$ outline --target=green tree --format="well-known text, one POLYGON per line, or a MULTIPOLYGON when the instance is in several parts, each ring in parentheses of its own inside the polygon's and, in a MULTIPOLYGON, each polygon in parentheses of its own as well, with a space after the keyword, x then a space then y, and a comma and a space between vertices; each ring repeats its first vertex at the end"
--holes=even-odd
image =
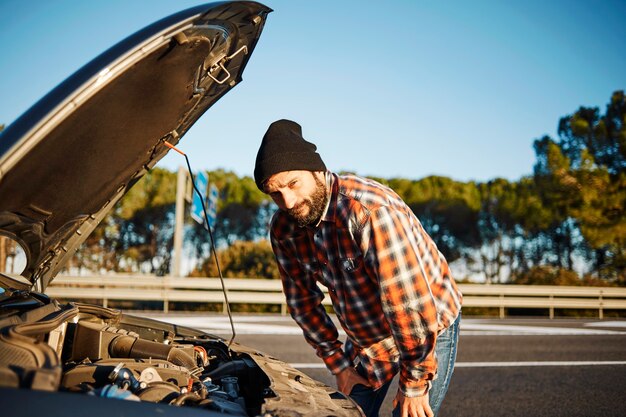
POLYGON ((571 269, 571 249, 577 245, 594 264, 594 269, 599 277, 626 284, 626 101, 623 91, 615 91, 603 116, 597 108, 582 107, 573 114, 562 118, 559 123, 559 142, 546 137, 535 142, 537 161, 535 168, 535 178, 544 204, 553 213, 552 236, 558 260, 561 254, 568 254, 567 268, 571 269), (581 236, 578 242, 573 238, 577 233, 581 236))
POLYGON ((514 268, 514 263, 516 247, 516 224, 514 214, 508 205, 509 201, 515 197, 515 184, 503 179, 497 179, 484 183, 478 184, 481 205, 477 221, 477 225, 480 239, 478 247, 468 258, 470 269, 483 274, 487 283, 500 282, 509 271, 505 268, 514 268))
MULTIPOLYGON (((448 260, 465 262, 475 273, 482 273, 488 282, 501 282, 510 273, 515 279, 554 270, 571 271, 562 276, 572 277, 576 258, 585 260, 597 278, 626 285, 626 100, 622 91, 615 91, 603 114, 598 108, 580 107, 576 112, 560 119, 557 139, 545 136, 533 142, 536 155, 533 175, 513 182, 498 178, 487 182, 461 182, 437 175, 415 180, 403 178, 375 179, 393 188, 413 210, 448 260)), ((176 175, 166 170, 154 169, 130 191, 87 241, 84 249, 74 260, 75 266, 93 269, 103 267, 109 270, 167 273, 172 243, 176 175)), ((214 234, 220 255, 228 265, 228 273, 234 276, 277 276, 268 267, 274 264, 270 248, 258 249, 268 232, 267 225, 276 207, 267 196, 258 190, 253 179, 222 170, 210 171, 210 182, 218 186, 219 198, 214 234)), ((186 241, 191 241, 200 264, 210 268, 208 237, 206 231, 186 216, 186 241)), ((555 283, 560 279, 547 277, 555 283)))
POLYGON ((176 174, 165 169, 155 168, 147 173, 138 183, 133 186, 121 202, 116 211, 120 221, 119 230, 120 235, 118 243, 123 254, 125 261, 141 271, 160 275, 164 275, 169 272, 169 268, 173 243, 174 214, 176 193, 176 174))
POLYGON ((536 266, 525 272, 513 274, 511 281, 513 284, 522 285, 563 285, 572 286, 583 285, 583 283, 575 272, 561 268, 557 268, 549 266, 536 266))
POLYGON ((94 272, 102 268, 108 271, 125 272, 141 272, 162 275, 168 273, 173 243, 173 232, 176 174, 164 169, 154 168, 138 181, 120 201, 111 213, 107 215, 82 246, 70 263, 69 268, 85 268, 94 272))
MULTIPOLYGON (((238 240, 251 241, 265 237, 267 233, 267 225, 273 210, 273 204, 269 198, 257 188, 254 180, 250 177, 239 178, 235 173, 219 170, 209 172, 209 182, 217 186, 219 193, 216 222, 213 232, 218 247, 232 244, 238 240)), ((210 253, 209 237, 203 225, 193 222, 185 237, 191 242, 196 257, 200 259, 208 257, 210 253)))
POLYGON ((580 169, 585 162, 585 153, 589 156, 596 167, 604 167, 612 175, 617 175, 626 171, 626 100, 624 92, 620 90, 613 93, 604 115, 600 115, 600 110, 596 108, 581 107, 573 114, 560 119, 558 133, 560 140, 559 144, 565 155, 570 158, 575 169, 580 169))
MULTIPOLYGON (((256 242, 244 241, 238 241, 227 247, 217 252, 219 262, 224 277, 239 278, 258 278, 279 279, 279 274, 278 269, 271 246, 268 240, 261 240, 256 242)), ((191 274, 191 276, 202 276, 215 277, 219 275, 213 257, 206 259, 199 270, 191 274)))
POLYGON ((573 259, 576 247, 576 234, 578 226, 574 213, 581 208, 580 185, 572 168, 571 161, 564 153, 561 147, 549 137, 545 136, 534 143, 537 160, 535 166, 535 182, 540 197, 549 214, 547 218, 546 236, 552 245, 551 252, 556 256, 548 262, 556 266, 573 270, 573 259))
POLYGON ((266 224, 259 216, 262 206, 268 203, 269 198, 257 188, 256 184, 252 178, 247 176, 240 178, 234 174, 220 171, 210 173, 215 178, 215 182, 220 190, 220 204, 218 208, 219 221, 216 227, 216 236, 229 243, 239 240, 252 240, 264 236, 266 232, 266 224))

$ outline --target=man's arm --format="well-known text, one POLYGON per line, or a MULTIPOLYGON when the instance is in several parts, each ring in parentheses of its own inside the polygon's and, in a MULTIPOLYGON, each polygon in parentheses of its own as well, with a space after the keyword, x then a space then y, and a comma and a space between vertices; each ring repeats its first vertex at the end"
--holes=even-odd
POLYGON ((363 240, 368 260, 377 270, 381 294, 381 300, 384 313, 391 327, 394 339, 400 354, 400 378, 399 389, 405 397, 425 396, 429 386, 429 381, 435 377, 437 366, 434 350, 438 326, 437 312, 434 298, 430 290, 431 274, 441 273, 437 269, 438 262, 433 258, 436 248, 427 235, 421 233, 422 229, 411 214, 398 209, 382 206, 372 212, 369 220, 363 228, 363 240))
POLYGON ((271 235, 271 241, 276 258, 289 313, 302 330, 306 341, 315 348, 317 355, 323 360, 330 371, 336 375, 345 369, 351 367, 351 361, 346 356, 342 348, 342 344, 338 339, 338 330, 328 315, 322 303, 324 296, 313 278, 307 275, 299 266, 297 259, 286 251, 271 235))

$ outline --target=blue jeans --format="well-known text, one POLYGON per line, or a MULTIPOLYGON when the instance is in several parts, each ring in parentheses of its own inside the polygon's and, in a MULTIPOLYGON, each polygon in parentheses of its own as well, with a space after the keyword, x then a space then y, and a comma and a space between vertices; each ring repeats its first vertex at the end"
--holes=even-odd
MULTIPOLYGON (((433 381, 429 394, 429 403, 435 415, 436 416, 448 389, 456 360, 457 346, 461 316, 460 314, 450 327, 437 337, 435 348, 438 361, 437 378, 433 381)), ((367 417, 377 417, 381 406, 391 383, 390 381, 377 390, 372 389, 359 384, 354 386, 349 396, 360 406, 367 417)), ((397 406, 393 411, 393 417, 400 417, 400 411, 397 406)), ((365 374, 360 364, 357 368, 360 374, 365 374)))

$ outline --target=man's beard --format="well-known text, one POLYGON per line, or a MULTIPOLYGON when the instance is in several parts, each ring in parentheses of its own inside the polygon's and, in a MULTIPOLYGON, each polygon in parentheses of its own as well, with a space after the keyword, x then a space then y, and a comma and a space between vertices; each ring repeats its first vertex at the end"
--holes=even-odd
POLYGON ((303 227, 313 224, 316 224, 319 220, 326 206, 327 200, 327 191, 326 184, 320 180, 317 176, 314 175, 316 186, 315 190, 311 196, 292 208, 287 210, 287 213, 297 222, 298 226, 303 227), (304 214, 302 210, 306 207, 308 207, 308 213, 304 214))

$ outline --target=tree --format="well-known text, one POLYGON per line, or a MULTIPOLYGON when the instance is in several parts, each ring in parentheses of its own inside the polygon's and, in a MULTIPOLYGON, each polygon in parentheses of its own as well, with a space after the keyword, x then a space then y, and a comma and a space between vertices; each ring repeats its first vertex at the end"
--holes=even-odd
POLYGON ((626 171, 626 132, 625 128, 626 102, 624 91, 616 91, 612 95, 605 114, 601 116, 598 108, 581 107, 574 114, 561 118, 558 129, 558 133, 560 140, 559 145, 566 156, 570 158, 575 169, 580 169, 585 160, 584 153, 589 156, 596 167, 604 167, 612 175, 617 175, 626 171))
POLYGON ((514 258, 515 260, 516 243, 515 234, 517 230, 514 213, 508 204, 515 196, 515 185, 504 179, 497 179, 478 185, 481 204, 477 223, 480 240, 480 245, 469 258, 470 267, 473 271, 482 273, 485 277, 485 283, 501 282, 506 274, 515 267, 514 258))
MULTIPOLYGON (((224 277, 249 278, 258 278, 279 279, 278 267, 270 244, 268 240, 262 240, 255 242, 249 242, 239 241, 217 252, 222 272, 224 277)), ((191 274, 191 276, 202 276, 215 277, 219 275, 213 257, 206 259, 200 269, 191 274)))
POLYGON ((512 284, 523 285, 564 285, 571 286, 582 285, 583 283, 575 272, 560 268, 556 268, 549 266, 536 266, 525 272, 513 274, 512 279, 512 284))
POLYGON ((580 192, 581 186, 572 168, 571 160, 564 153, 562 147, 545 135, 542 139, 536 140, 534 145, 537 158, 534 177, 539 195, 548 212, 546 231, 552 245, 552 253, 556 256, 548 262, 556 266, 573 270, 573 257, 576 246, 575 237, 578 226, 574 214, 580 207, 582 203, 580 192))
MULTIPOLYGON (((573 271, 577 260, 583 260, 595 274, 595 278, 626 285, 626 100, 623 91, 615 91, 603 114, 598 108, 580 107, 576 112, 560 119, 557 140, 545 135, 534 142, 536 158, 533 175, 513 182, 498 178, 483 183, 455 181, 446 177, 432 176, 416 180, 401 178, 373 178, 395 190, 411 208, 449 262, 458 260, 484 276, 487 282, 505 281, 509 273, 518 278, 527 274, 537 276, 543 271, 561 270, 573 271)), ((139 271, 163 274, 168 271, 172 241, 176 175, 166 170, 154 169, 130 191, 87 241, 84 250, 75 260, 75 266, 96 269, 103 266, 108 270, 139 271)), ((268 197, 257 189, 253 179, 222 170, 210 171, 210 181, 219 188, 219 198, 214 236, 220 253, 232 274, 274 276, 267 266, 273 262, 268 252, 261 256, 257 245, 267 237, 267 225, 276 207, 268 197), (260 256, 252 268, 243 260, 260 256)), ((211 253, 206 232, 201 226, 189 221, 187 216, 186 241, 191 241, 200 264, 205 264, 211 253)))
POLYGON ((176 174, 167 170, 156 168, 147 173, 127 194, 116 211, 120 218, 119 233, 119 244, 127 262, 134 265, 140 271, 161 275, 168 274, 173 244, 173 229, 176 192, 176 174))
POLYGON ((93 271, 103 268, 108 271, 141 272, 162 275, 168 273, 173 243, 173 233, 176 174, 164 169, 156 168, 147 173, 141 180, 137 182, 119 202, 111 213, 107 215, 86 241, 69 264, 69 268, 87 269, 93 271))
MULTIPOLYGON (((256 187, 254 180, 250 177, 239 178, 236 174, 222 170, 209 171, 209 178, 211 183, 216 185, 219 190, 219 194, 216 221, 213 231, 217 246, 221 247, 232 244, 237 241, 253 241, 267 236, 267 226, 274 207, 270 199, 256 187)), ((203 258, 208 257, 210 253, 207 233, 203 226, 194 222, 187 234, 187 239, 191 242, 197 258, 203 258)))
POLYGON ((546 137, 534 142, 538 160, 535 166, 535 179, 544 204, 553 213, 552 234, 558 260, 563 253, 568 255, 567 267, 571 269, 571 250, 577 243, 579 250, 586 251, 585 256, 595 262, 594 269, 599 276, 609 280, 626 283, 626 100, 623 91, 615 91, 603 116, 597 108, 580 107, 574 114, 561 118, 558 131, 559 142, 546 137), (582 236, 576 243, 573 238, 577 233, 582 236))

